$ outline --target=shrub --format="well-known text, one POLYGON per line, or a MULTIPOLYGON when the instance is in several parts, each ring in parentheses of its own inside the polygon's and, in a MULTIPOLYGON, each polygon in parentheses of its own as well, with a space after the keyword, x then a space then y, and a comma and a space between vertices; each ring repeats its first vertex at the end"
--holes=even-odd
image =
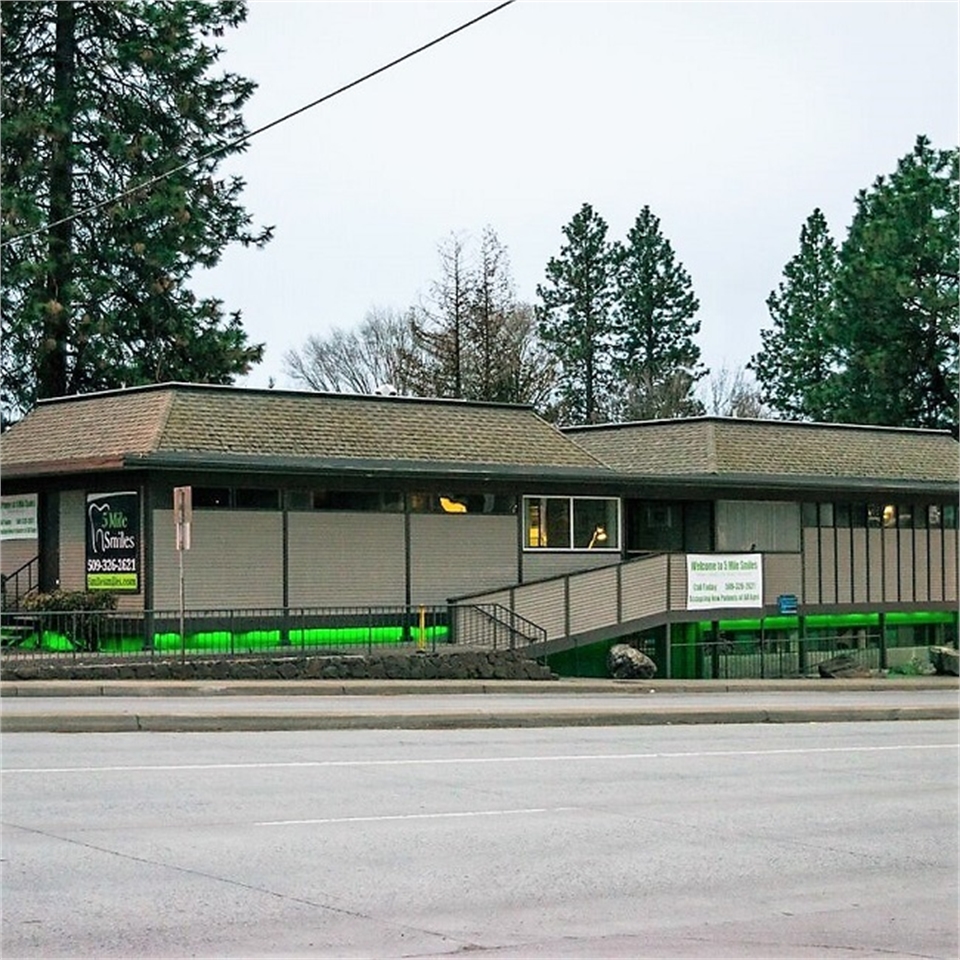
POLYGON ((63 635, 75 649, 98 650, 100 643, 100 638, 108 619, 101 614, 117 609, 117 598, 115 594, 98 591, 67 591, 58 590, 47 593, 38 593, 25 598, 24 609, 43 615, 44 630, 50 630, 63 635))

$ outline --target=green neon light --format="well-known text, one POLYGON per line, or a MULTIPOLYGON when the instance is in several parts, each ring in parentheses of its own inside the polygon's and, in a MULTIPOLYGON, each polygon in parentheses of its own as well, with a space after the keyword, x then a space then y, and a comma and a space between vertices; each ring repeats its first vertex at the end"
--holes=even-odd
MULTIPOLYGON (((288 631, 288 642, 283 642, 281 630, 252 631, 233 634, 228 631, 213 631, 189 634, 183 643, 179 633, 171 632, 153 634, 153 649, 160 652, 247 652, 273 650, 286 654, 300 646, 319 647, 385 645, 418 642, 421 638, 420 627, 381 626, 371 627, 318 628, 288 631)), ((38 649, 53 652, 71 652, 77 649, 73 642, 65 635, 45 630, 42 637, 30 636, 18 645, 23 649, 38 649)), ((142 636, 103 639, 97 650, 102 653, 127 654, 141 653, 145 648, 142 636)), ((426 626, 421 636, 427 642, 448 642, 450 630, 446 625, 426 626)))

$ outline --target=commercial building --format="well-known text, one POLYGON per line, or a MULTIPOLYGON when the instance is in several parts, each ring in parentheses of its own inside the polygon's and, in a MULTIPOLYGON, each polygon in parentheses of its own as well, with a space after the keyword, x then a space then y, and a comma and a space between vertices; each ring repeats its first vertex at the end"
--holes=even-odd
POLYGON ((596 671, 596 652, 623 635, 648 643, 666 674, 689 677, 717 673, 717 655, 754 650, 753 670, 795 673, 824 653, 849 646, 875 666, 894 665, 928 645, 957 642, 958 445, 947 432, 707 417, 559 430, 522 405, 164 384, 41 402, 0 440, 3 487, 2 566, 8 603, 27 589, 110 590, 130 614, 174 610, 182 599, 188 610, 239 610, 288 619, 295 610, 494 606, 534 625, 564 671, 596 671), (189 531, 175 521, 175 490, 190 490, 189 531))

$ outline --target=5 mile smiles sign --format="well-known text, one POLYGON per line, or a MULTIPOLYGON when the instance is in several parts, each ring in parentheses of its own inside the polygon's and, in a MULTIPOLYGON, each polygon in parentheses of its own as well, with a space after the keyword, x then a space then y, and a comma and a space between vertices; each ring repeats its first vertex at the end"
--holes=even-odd
POLYGON ((86 590, 100 590, 135 592, 139 591, 139 494, 135 491, 88 494, 86 504, 86 590))

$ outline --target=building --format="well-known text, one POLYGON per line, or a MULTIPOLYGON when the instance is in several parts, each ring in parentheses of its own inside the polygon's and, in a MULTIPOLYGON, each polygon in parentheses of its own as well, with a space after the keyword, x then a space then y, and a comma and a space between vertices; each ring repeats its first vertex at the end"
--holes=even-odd
POLYGON ((703 655, 759 648, 762 673, 770 649, 787 650, 791 673, 818 653, 848 647, 865 651, 882 667, 931 644, 957 642, 958 444, 944 431, 704 418, 558 430, 524 406, 416 399, 165 384, 44 401, 3 435, 0 449, 3 489, 2 568, 8 602, 26 589, 110 590, 127 613, 176 610, 181 600, 190 611, 256 611, 261 618, 306 609, 494 605, 537 626, 559 664, 571 671, 569 650, 587 665, 587 651, 627 635, 648 642, 669 675, 703 675, 719 668, 703 655), (190 489, 189 550, 178 551, 175 490, 190 489))

